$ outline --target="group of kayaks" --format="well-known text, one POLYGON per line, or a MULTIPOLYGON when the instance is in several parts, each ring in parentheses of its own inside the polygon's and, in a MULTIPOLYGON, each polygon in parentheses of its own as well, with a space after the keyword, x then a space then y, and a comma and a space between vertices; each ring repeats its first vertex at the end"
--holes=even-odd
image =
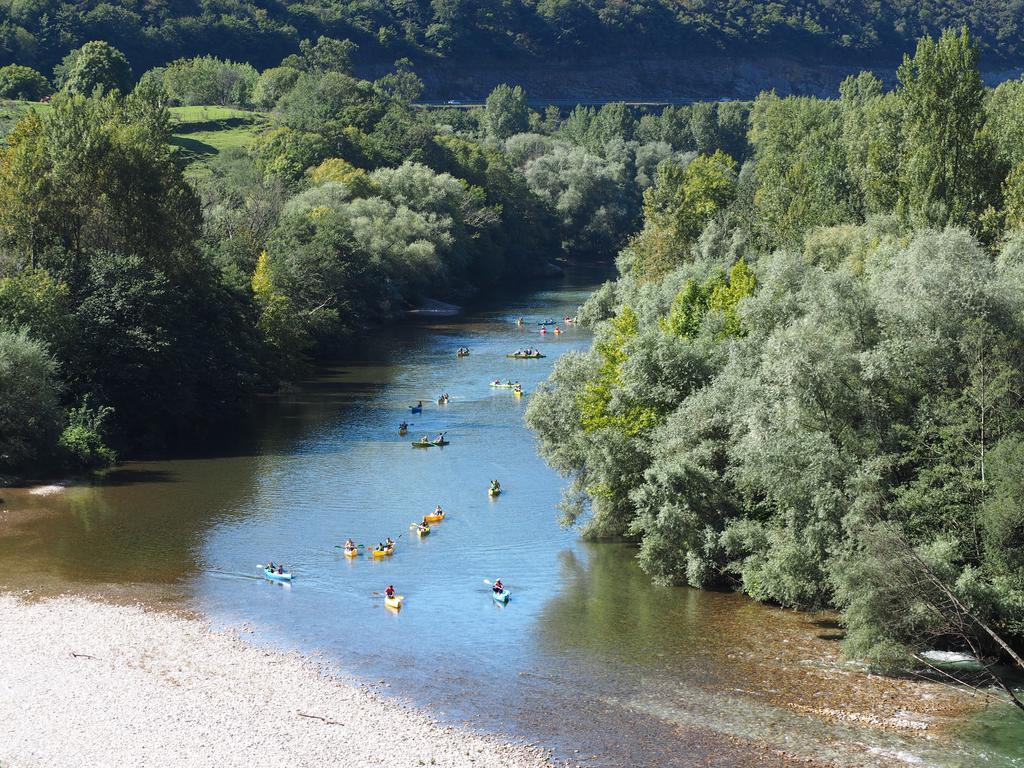
MULTIPOLYGON (((392 556, 395 551, 395 542, 389 539, 387 544, 370 550, 363 545, 356 545, 341 547, 346 558, 355 559, 364 548, 371 559, 382 559, 392 556)), ((447 514, 439 508, 436 512, 424 516, 421 523, 413 523, 409 526, 421 538, 431 534, 430 524, 442 523, 447 514)), ((281 565, 276 566, 272 563, 266 566, 260 566, 267 581, 290 583, 293 579, 293 574, 281 565)), ((412 442, 412 446, 418 448, 441 447, 449 444, 443 432, 434 439, 427 437, 412 442)), ((507 604, 512 594, 497 582, 491 590, 492 598, 496 603, 507 604)), ((517 397, 523 394, 522 385, 518 382, 496 380, 490 383, 490 387, 511 389, 517 397)), ((506 355, 513 359, 540 359, 546 356, 531 348, 506 355)), ((401 609, 405 596, 395 594, 384 594, 384 603, 388 608, 401 609)), ((488 496, 495 498, 501 494, 502 490, 497 480, 492 480, 488 489, 488 496)), ((561 333, 556 320, 548 319, 538 323, 546 333, 546 326, 556 325, 555 332, 561 333)), ((424 404, 421 400, 417 405, 409 407, 412 414, 422 413, 424 404)), ((455 354, 460 358, 470 355, 469 347, 460 347, 455 354)), ((399 435, 407 434, 409 425, 403 421, 399 428, 399 435)), ((449 398, 446 392, 438 401, 439 405, 447 405, 449 398)), ((516 323, 521 326, 526 322, 520 317, 516 323)), ((563 320, 568 324, 575 320, 567 317, 563 320)))

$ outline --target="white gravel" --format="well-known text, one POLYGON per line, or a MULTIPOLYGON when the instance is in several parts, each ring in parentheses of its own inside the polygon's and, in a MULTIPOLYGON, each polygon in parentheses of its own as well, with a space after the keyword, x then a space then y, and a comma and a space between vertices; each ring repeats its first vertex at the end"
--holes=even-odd
POLYGON ((206 767, 301 768, 305 766, 419 766, 533 768, 551 765, 542 749, 515 745, 434 722, 426 713, 325 675, 297 655, 261 649, 224 632, 212 631, 203 621, 70 596, 29 603, 11 595, 0 595, 0 764, 4 768, 206 767), (300 716, 302 712, 331 722, 300 716))

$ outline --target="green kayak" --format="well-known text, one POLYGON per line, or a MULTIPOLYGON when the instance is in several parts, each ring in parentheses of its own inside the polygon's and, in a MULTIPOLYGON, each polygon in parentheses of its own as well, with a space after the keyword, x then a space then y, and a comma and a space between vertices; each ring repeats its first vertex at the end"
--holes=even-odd
POLYGON ((414 441, 410 444, 414 447, 422 448, 431 447, 442 447, 448 445, 449 441, 445 440, 437 441, 414 441))

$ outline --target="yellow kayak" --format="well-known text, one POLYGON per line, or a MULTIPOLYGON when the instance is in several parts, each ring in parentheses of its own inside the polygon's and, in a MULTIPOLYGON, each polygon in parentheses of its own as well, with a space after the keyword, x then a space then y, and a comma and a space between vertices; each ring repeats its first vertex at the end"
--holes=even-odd
POLYGON ((499 488, 489 488, 488 493, 491 497, 495 497, 501 494, 501 489, 499 488))
POLYGON ((522 390, 513 390, 513 393, 515 397, 522 397, 524 393, 523 392, 522 390))
POLYGON ((373 558, 378 559, 386 557, 392 555, 394 552, 394 546, 384 550, 373 550, 372 554, 373 558))
POLYGON ((384 601, 386 606, 390 608, 397 609, 401 609, 404 598, 405 596, 397 595, 393 597, 389 597, 385 596, 384 601))
POLYGON ((359 553, 357 548, 349 549, 344 550, 344 555, 349 558, 353 558, 357 557, 359 553))
POLYGON ((443 512, 439 514, 433 514, 424 516, 424 521, 428 523, 433 523, 443 521, 445 517, 445 513, 443 512))

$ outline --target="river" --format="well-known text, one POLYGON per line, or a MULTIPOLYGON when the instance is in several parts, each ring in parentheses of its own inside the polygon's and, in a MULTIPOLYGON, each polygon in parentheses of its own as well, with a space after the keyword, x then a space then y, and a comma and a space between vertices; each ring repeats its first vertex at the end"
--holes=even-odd
POLYGON ((964 721, 956 713, 978 706, 961 693, 917 681, 871 678, 839 660, 835 620, 760 606, 738 595, 651 586, 625 544, 588 544, 557 524, 557 506, 565 481, 543 463, 522 417, 530 395, 546 377, 559 354, 588 346, 588 332, 568 325, 562 335, 539 336, 537 319, 570 315, 607 273, 597 268, 577 268, 545 288, 454 319, 383 329, 368 335, 361 355, 330 368, 292 393, 262 400, 239 436, 200 447, 189 457, 123 464, 101 481, 47 496, 16 489, 1 493, 16 522, 0 528, 0 567, 8 587, 50 592, 64 589, 183 605, 224 626, 249 625, 252 640, 316 654, 339 671, 427 706, 446 719, 553 746, 560 756, 590 765, 661 766, 779 764, 779 752, 841 765, 1023 766, 1022 724, 1006 705, 991 704, 964 721), (336 547, 348 537, 370 546, 390 535, 399 541, 393 558, 347 560, 336 547), (408 525, 440 503, 450 516, 423 539, 411 535, 408 525), (292 586, 265 582, 256 567, 269 560, 286 562, 296 576, 292 586), (877 702, 889 699, 902 719, 928 726, 882 730, 862 723, 869 716, 898 718, 877 702), (400 613, 385 609, 375 594, 390 583, 407 599, 400 613), (485 579, 502 578, 514 596, 507 607, 492 602, 485 579), (445 448, 413 449, 410 439, 445 431, 451 443, 445 448), (545 352, 544 360, 509 360, 505 353, 531 344, 545 352), (488 385, 496 378, 522 381, 526 398, 488 385), (500 479, 504 492, 494 500, 485 492, 490 478, 500 479), (413 423, 408 437, 397 435, 403 417, 413 423), (838 721, 824 710, 862 713, 838 721), (423 414, 411 415, 409 405, 424 400, 423 414), (464 344, 472 354, 457 360, 455 350, 464 344), (435 404, 445 390, 452 396, 448 406, 435 404))

